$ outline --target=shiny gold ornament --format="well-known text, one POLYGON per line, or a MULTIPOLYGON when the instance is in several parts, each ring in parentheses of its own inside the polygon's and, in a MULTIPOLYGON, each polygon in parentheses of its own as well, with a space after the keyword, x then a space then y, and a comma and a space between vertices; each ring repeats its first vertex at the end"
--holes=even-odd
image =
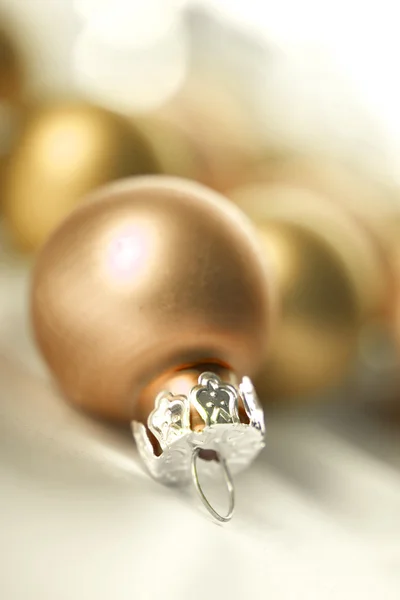
POLYGON ((9 161, 4 192, 4 208, 8 225, 15 242, 24 250, 35 250, 40 247, 57 225, 80 201, 83 195, 103 183, 128 175, 158 172, 159 167, 146 141, 125 119, 102 108, 86 104, 73 103, 39 108, 28 116, 17 145, 9 161))
POLYGON ((390 277, 386 260, 374 237, 353 213, 341 204, 336 204, 324 195, 318 194, 309 189, 281 183, 251 184, 237 188, 228 195, 231 199, 257 222, 272 219, 278 219, 300 224, 312 232, 316 232, 338 257, 356 293, 361 320, 367 320, 385 313, 389 303, 390 277))
POLYGON ((264 364, 254 381, 261 400, 266 403, 285 398, 297 401, 339 382, 348 369, 355 354, 359 324, 359 309, 354 288, 338 255, 322 236, 300 223, 272 219, 258 223, 259 236, 266 254, 270 258, 280 294, 281 308, 281 317, 271 340, 271 350, 268 356, 264 356, 264 364))
POLYGON ((34 330, 39 347, 65 395, 75 404, 105 417, 120 420, 145 419, 154 405, 155 381, 158 392, 168 382, 182 378, 182 370, 191 368, 190 381, 194 382, 205 364, 228 368, 238 377, 255 372, 265 352, 272 312, 266 267, 261 259, 251 224, 233 204, 202 186, 169 177, 147 177, 127 180, 105 187, 72 213, 51 237, 41 252, 33 278, 32 311, 34 330))

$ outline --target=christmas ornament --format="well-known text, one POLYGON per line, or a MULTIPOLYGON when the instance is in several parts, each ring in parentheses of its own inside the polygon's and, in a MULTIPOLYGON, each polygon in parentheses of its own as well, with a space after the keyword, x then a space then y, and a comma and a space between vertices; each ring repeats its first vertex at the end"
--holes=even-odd
POLYGON ((387 312, 390 286, 390 276, 385 258, 374 237, 353 213, 341 204, 335 203, 326 196, 316 193, 309 189, 282 183, 260 184, 255 183, 233 189, 228 195, 241 209, 252 217, 255 222, 273 219, 298 223, 312 232, 316 232, 339 258, 356 293, 357 297, 361 320, 367 320, 387 312))
POLYGON ((269 403, 285 398, 298 402, 338 382, 346 372, 356 350, 357 335, 359 330, 359 310, 355 291, 338 256, 321 236, 299 223, 272 220, 258 223, 258 233, 266 255, 270 257, 277 281, 281 307, 281 317, 271 340, 271 352, 264 356, 264 363, 255 381, 262 402, 269 403))
POLYGON ((4 210, 9 229, 16 244, 24 250, 37 250, 62 219, 79 203, 82 196, 99 185, 126 175, 158 172, 159 168, 151 150, 141 134, 123 118, 101 108, 87 104, 66 104, 43 107, 33 111, 28 115, 19 140, 9 161, 4 186, 4 210))
POLYGON ((283 150, 272 152, 255 162, 247 174, 247 179, 243 181, 242 185, 253 183, 285 185, 314 192, 322 197, 327 197, 336 202, 340 202, 344 204, 354 202, 362 205, 379 196, 380 189, 377 183, 370 180, 365 176, 343 163, 327 157, 292 153, 283 150))
MULTIPOLYGON (((220 464, 224 469, 233 504, 230 474, 247 465, 263 446, 264 419, 248 374, 255 371, 264 352, 272 315, 271 292, 266 265, 261 258, 251 225, 234 205, 202 186, 175 178, 149 177, 126 180, 104 188, 71 214, 50 238, 39 256, 33 280, 32 295, 32 318, 37 342, 63 393, 76 405, 110 419, 133 422, 133 430, 140 453, 152 475, 167 483, 184 482, 192 477, 201 492, 197 471, 197 458, 207 459, 211 474, 220 464)), ((226 516, 217 515, 222 521, 231 517, 231 509, 226 516)))
POLYGON ((24 78, 23 67, 23 62, 16 46, 13 40, 13 36, 9 33, 8 29, 0 28, 0 101, 13 104, 18 103, 21 99, 24 78))
POLYGON ((298 202, 293 196, 291 210, 302 211, 301 203, 305 194, 314 194, 322 203, 327 200, 337 206, 343 213, 357 221, 359 230, 363 229, 368 237, 370 246, 374 246, 375 259, 371 261, 371 267, 379 260, 382 279, 386 279, 384 286, 388 287, 383 311, 388 316, 393 315, 393 280, 394 276, 393 259, 393 250, 400 231, 400 215, 397 190, 386 183, 374 179, 366 172, 328 157, 318 157, 310 155, 292 154, 283 151, 273 153, 253 165, 241 187, 258 185, 265 190, 268 186, 291 188, 301 191, 297 196, 298 202))

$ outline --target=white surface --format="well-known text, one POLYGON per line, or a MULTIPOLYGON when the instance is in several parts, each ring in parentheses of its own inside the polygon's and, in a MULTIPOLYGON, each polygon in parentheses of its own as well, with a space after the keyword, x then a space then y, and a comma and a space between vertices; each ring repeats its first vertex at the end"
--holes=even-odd
POLYGON ((10 268, 0 270, 0 487, 0 597, 9 600, 80 600, 139 599, 270 598, 278 600, 399 599, 400 593, 400 441, 398 434, 384 431, 356 410, 339 404, 269 417, 267 449, 250 471, 237 478, 237 510, 233 521, 224 527, 209 520, 192 493, 173 491, 152 481, 142 469, 128 430, 119 430, 84 416, 67 405, 55 392, 29 338, 27 323, 27 270, 10 268))

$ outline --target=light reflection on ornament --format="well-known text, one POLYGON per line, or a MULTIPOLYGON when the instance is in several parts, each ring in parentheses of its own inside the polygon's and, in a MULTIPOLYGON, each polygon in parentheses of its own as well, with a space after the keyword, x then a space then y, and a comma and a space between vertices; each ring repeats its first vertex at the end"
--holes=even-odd
POLYGON ((135 280, 140 275, 141 267, 145 265, 144 259, 148 254, 149 245, 151 245, 151 240, 145 227, 136 227, 135 229, 127 230, 118 233, 111 241, 109 247, 109 266, 111 277, 114 281, 122 282, 135 280))

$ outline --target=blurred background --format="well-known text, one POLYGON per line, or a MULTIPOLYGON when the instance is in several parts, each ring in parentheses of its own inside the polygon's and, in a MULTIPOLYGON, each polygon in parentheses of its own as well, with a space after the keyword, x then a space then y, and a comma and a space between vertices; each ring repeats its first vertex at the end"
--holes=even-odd
POLYGON ((398 8, 395 2, 251 0, 0 0, 0 448, 0 594, 2 598, 78 599, 173 597, 238 597, 251 593, 258 598, 400 598, 400 98, 398 8), (261 247, 275 274, 280 317, 271 337, 269 352, 255 381, 267 415, 268 448, 250 471, 237 479, 240 508, 229 529, 217 527, 194 509, 189 500, 147 479, 127 433, 85 417, 59 401, 32 341, 28 315, 29 276, 34 257, 53 230, 93 188, 121 177, 155 173, 194 179, 224 194, 252 218, 261 247), (199 568, 208 572, 206 593, 197 577, 199 568), (221 555, 217 566, 211 552, 221 555), (178 558, 165 555, 166 547, 178 558))

